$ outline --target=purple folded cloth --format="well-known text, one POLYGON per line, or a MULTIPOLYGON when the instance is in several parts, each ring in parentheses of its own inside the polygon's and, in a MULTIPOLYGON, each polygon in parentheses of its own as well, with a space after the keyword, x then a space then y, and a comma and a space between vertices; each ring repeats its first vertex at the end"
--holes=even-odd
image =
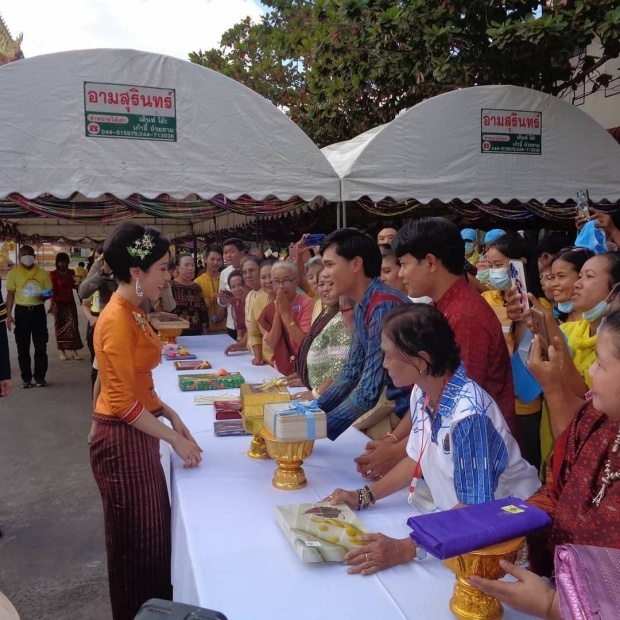
POLYGON ((566 545, 556 547, 555 562, 556 586, 558 594, 562 619, 597 620, 617 620, 620 616, 620 550, 580 545, 566 545))
POLYGON ((443 560, 526 535, 550 525, 552 520, 547 513, 516 498, 506 498, 467 507, 428 514, 409 518, 407 522, 412 531, 409 535, 413 541, 432 555, 443 560))

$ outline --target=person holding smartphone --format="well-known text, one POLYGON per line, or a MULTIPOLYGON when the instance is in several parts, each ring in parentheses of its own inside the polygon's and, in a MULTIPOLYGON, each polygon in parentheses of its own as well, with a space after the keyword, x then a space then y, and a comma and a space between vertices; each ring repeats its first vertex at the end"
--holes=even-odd
MULTIPOLYGON (((519 235, 506 234, 499 237, 487 250, 487 259, 490 265, 489 283, 493 288, 489 291, 482 293, 482 297, 489 303, 500 320, 510 355, 515 352, 526 331, 526 323, 522 321, 514 321, 507 317, 507 292, 514 287, 522 299, 524 290, 530 290, 543 306, 550 310, 551 306, 544 297, 538 277, 529 277, 528 258, 531 253, 526 241, 519 235), (524 266, 526 282, 516 279, 511 279, 511 261, 520 260, 524 266)), ((516 397, 515 406, 518 421, 522 435, 523 456, 538 469, 541 464, 541 450, 540 427, 542 415, 542 397, 538 397, 527 403, 516 397)))

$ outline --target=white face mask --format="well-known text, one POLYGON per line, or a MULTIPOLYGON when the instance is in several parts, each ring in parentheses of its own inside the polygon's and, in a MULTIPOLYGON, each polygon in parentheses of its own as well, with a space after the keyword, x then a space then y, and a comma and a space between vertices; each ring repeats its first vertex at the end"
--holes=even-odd
POLYGON ((27 267, 31 266, 34 264, 35 258, 33 255, 26 255, 21 257, 21 264, 22 264, 27 267))

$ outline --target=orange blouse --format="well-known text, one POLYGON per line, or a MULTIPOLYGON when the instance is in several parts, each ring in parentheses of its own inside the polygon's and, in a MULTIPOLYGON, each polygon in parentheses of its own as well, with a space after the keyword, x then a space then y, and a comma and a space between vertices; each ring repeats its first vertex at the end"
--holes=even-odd
POLYGON ((98 364, 101 383, 101 391, 96 404, 96 414, 119 417, 128 424, 134 423, 145 409, 151 413, 162 407, 161 402, 155 393, 151 370, 161 363, 161 342, 147 321, 144 312, 115 292, 110 301, 105 307, 98 319, 94 336, 94 346, 98 364))

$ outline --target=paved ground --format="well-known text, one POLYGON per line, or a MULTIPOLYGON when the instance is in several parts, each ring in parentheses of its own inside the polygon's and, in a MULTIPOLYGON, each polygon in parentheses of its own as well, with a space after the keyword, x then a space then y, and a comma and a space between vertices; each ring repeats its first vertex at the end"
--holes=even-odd
MULTIPOLYGON (((60 362, 54 339, 53 320, 48 320, 50 334, 48 388, 21 389, 13 336, 9 334, 13 375, 13 390, 9 398, 0 400, 0 569, 0 588, 14 604, 23 620, 109 620, 111 616, 108 599, 101 502, 90 468, 86 439, 91 409, 89 353, 86 347, 82 351, 83 361, 60 362)), ((85 319, 81 316, 81 334, 85 335, 85 319)))

